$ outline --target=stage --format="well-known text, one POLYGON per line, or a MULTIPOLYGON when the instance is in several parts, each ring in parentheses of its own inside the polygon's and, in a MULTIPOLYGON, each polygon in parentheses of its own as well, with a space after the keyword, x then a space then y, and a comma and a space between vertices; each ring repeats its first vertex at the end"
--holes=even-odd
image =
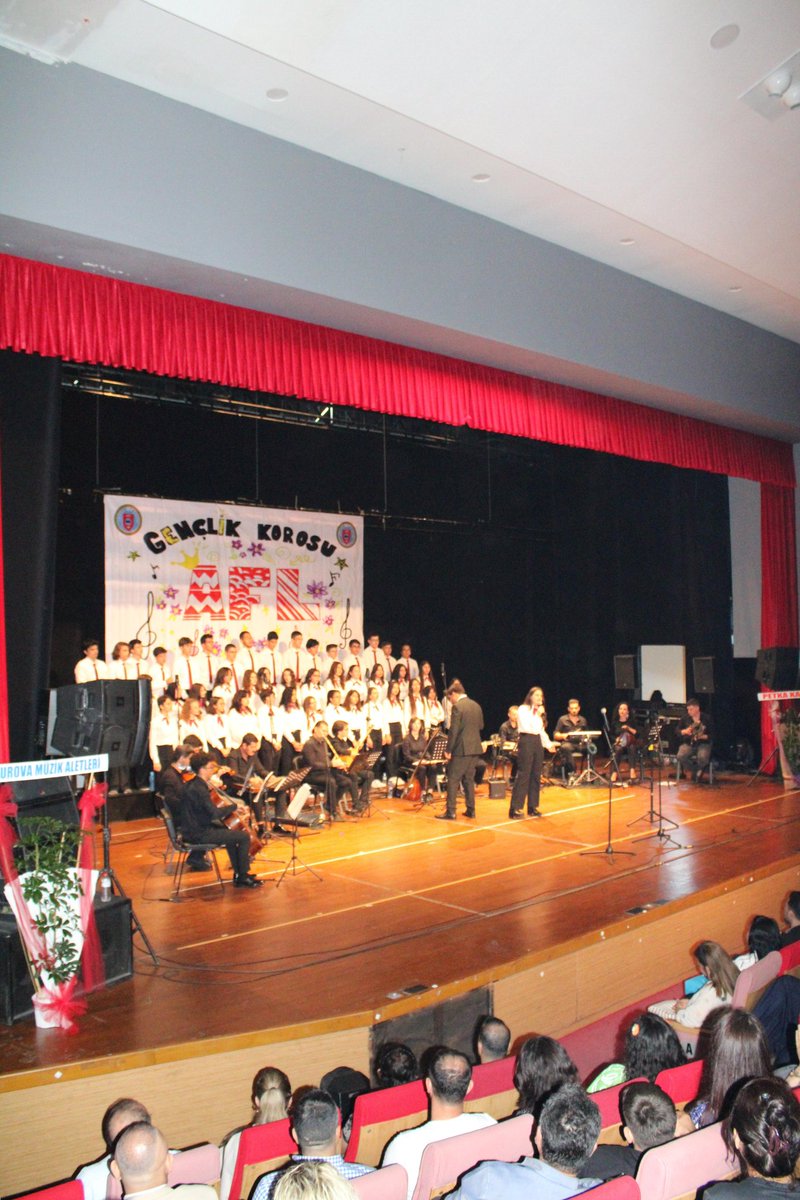
MULTIPOLYGON (((266 885, 255 891, 220 889, 213 874, 187 874, 179 902, 172 901, 173 877, 165 865, 166 833, 157 817, 112 825, 112 863, 160 960, 156 967, 135 936, 135 977, 91 997, 77 1036, 35 1029, 31 1019, 0 1030, 5 1105, 24 1123, 44 1093, 91 1099, 90 1146, 95 1147, 101 1105, 119 1094, 170 1093, 179 1080, 248 1078, 265 1061, 288 1066, 293 1084, 316 1081, 323 1070, 343 1060, 365 1069, 369 1028, 386 1019, 491 984, 496 1012, 507 1020, 515 1038, 533 1030, 560 1034, 693 972, 688 948, 702 937, 715 937, 738 952, 749 917, 757 910, 778 916, 786 889, 800 886, 800 795, 777 782, 730 775, 711 787, 686 783, 662 788, 663 814, 677 823, 670 840, 658 838, 647 786, 615 788, 612 794, 612 849, 607 855, 608 789, 546 787, 541 794, 542 819, 508 820, 508 799, 489 800, 485 786, 478 790, 477 821, 436 822, 441 803, 415 810, 406 802, 377 795, 372 817, 335 823, 319 833, 304 831, 298 846, 299 857, 322 877, 303 871, 275 883, 291 853, 290 839, 272 839, 253 864, 266 885), (659 954, 636 950, 658 937, 659 954)), ((198 1128, 197 1107, 173 1095, 170 1105, 172 1145, 220 1134, 246 1115, 241 1100, 218 1096, 211 1127, 198 1128)), ((83 1157, 72 1145, 28 1180, 22 1162, 2 1188, 6 1192, 57 1178, 83 1157)), ((227 857, 219 853, 224 878, 231 879, 227 857)))

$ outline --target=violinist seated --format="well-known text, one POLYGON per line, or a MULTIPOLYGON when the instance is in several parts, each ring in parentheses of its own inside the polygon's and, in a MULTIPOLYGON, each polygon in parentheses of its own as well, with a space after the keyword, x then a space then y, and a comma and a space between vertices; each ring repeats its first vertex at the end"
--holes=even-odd
POLYGON ((336 821, 344 819, 338 814, 338 801, 343 794, 351 794, 349 775, 343 766, 343 760, 333 755, 328 742, 329 729, 325 720, 319 720, 314 725, 310 736, 303 746, 301 757, 302 766, 311 768, 304 782, 325 793, 325 807, 330 819, 336 821))
MULTIPOLYGON (((218 769, 217 776, 226 795, 242 801, 252 809, 261 830, 264 826, 266 813, 266 792, 276 790, 284 780, 272 772, 264 773, 259 755, 260 741, 255 734, 249 733, 244 735, 238 748, 230 752, 226 764, 218 769)), ((284 794, 276 803, 276 821, 286 813, 286 798, 284 794)))
MULTIPOLYGON (((175 749, 176 756, 172 763, 161 772, 159 779, 159 791, 163 799, 164 804, 169 811, 177 830, 183 833, 182 819, 183 815, 183 795, 187 780, 191 778, 190 759, 197 749, 190 745, 182 744, 175 749)), ((199 872, 212 871, 212 865, 206 861, 203 852, 191 852, 187 860, 187 868, 191 871, 199 872)))
POLYGON ((496 761, 501 764, 510 763, 511 767, 509 778, 511 781, 515 778, 517 770, 517 758, 519 737, 518 716, 518 705, 512 705, 508 711, 507 720, 502 723, 498 732, 499 744, 496 761))
POLYGON ((369 803, 370 792, 374 776, 370 769, 354 770, 349 769, 360 749, 351 736, 347 722, 343 720, 337 720, 332 724, 330 745, 335 754, 334 763, 337 757, 349 766, 346 772, 349 783, 350 800, 344 799, 339 803, 348 811, 358 815, 366 809, 369 803))
MULTIPOLYGON (((627 762, 629 769, 629 785, 639 782, 638 768, 641 758, 641 745, 639 731, 630 714, 629 704, 621 701, 612 712, 611 735, 613 743, 613 751, 618 767, 627 762)), ((611 782, 618 782, 618 772, 612 769, 611 782)))
POLYGON ((580 701, 574 698, 569 700, 567 713, 561 716, 556 723, 553 738, 558 744, 558 758, 564 766, 567 778, 567 786, 573 786, 576 778, 575 755, 583 753, 582 736, 583 732, 588 729, 587 719, 580 714, 580 701))
POLYGON ((433 792, 437 786, 437 767, 429 762, 424 761, 425 752, 431 739, 426 736, 421 718, 415 717, 410 720, 408 732, 401 744, 401 773, 408 777, 415 772, 423 787, 422 800, 427 801, 432 800, 433 792))
POLYGON ((185 784, 182 800, 182 831, 187 841, 225 846, 234 874, 234 887, 254 888, 262 886, 262 881, 249 873, 249 862, 250 836, 244 829, 236 830, 227 828, 221 819, 236 812, 244 822, 249 816, 248 810, 242 805, 234 801, 218 806, 212 801, 209 784, 218 764, 205 752, 199 752, 192 755, 189 765, 195 776, 185 784))
POLYGON ((699 701, 693 697, 687 703, 688 718, 684 727, 679 730, 682 742, 677 751, 678 778, 683 773, 691 776, 693 782, 698 782, 704 770, 708 769, 713 749, 713 725, 711 717, 701 711, 699 701))

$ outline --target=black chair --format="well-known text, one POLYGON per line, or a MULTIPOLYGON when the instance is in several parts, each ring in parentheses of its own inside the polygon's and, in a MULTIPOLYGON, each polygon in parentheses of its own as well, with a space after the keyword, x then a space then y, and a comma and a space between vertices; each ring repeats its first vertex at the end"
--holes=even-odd
POLYGON ((209 843, 193 843, 186 841, 176 829, 172 815, 166 807, 162 807, 160 814, 166 828, 170 849, 174 852, 176 863, 172 900, 178 900, 185 866, 190 854, 194 852, 201 852, 205 860, 211 862, 221 889, 224 891, 224 885, 214 851, 220 848, 218 845, 209 843))

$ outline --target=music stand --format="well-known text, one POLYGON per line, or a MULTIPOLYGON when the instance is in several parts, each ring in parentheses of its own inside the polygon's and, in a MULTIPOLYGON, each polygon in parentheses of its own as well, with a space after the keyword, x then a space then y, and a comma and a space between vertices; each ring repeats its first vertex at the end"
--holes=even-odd
POLYGON ((318 881, 322 881, 322 877, 310 866, 302 862, 297 854, 297 821, 306 799, 302 787, 299 787, 287 808, 287 817, 281 819, 291 823, 292 828, 291 841, 291 855, 282 872, 276 882, 276 888, 280 886, 287 874, 290 873, 295 876, 302 871, 307 871, 316 877, 318 881))
MULTIPOLYGON (((608 792, 607 813, 608 819, 607 844, 603 851, 582 851, 579 856, 601 856, 606 857, 610 860, 617 854, 628 856, 636 856, 634 851, 614 850, 612 839, 612 804, 613 784, 611 776, 614 772, 609 769, 608 780, 608 792)), ((619 770, 614 754, 614 750, 605 709, 601 709, 605 735, 612 761, 616 766, 618 775, 619 770)), ((602 779, 602 775, 597 777, 602 779)))
POLYGON ((658 822, 658 830, 635 840, 647 840, 651 838, 656 838, 664 845, 671 843, 674 848, 686 848, 672 837, 665 825, 675 829, 679 827, 678 823, 664 816, 662 795, 663 781, 663 761, 664 757, 661 746, 661 732, 663 724, 667 723, 667 719, 656 717, 657 733, 657 755, 656 759, 657 775, 657 782, 651 770, 650 783, 650 811, 629 824, 633 824, 643 820, 654 821, 657 816, 658 822), (653 798, 656 785, 658 793, 658 808, 654 811, 653 798))
MULTIPOLYGON (((359 818, 366 816, 371 818, 373 809, 386 820, 391 820, 390 816, 382 810, 372 798, 372 786, 370 786, 370 790, 364 810, 357 814, 359 818)), ((382 747, 375 751, 368 752, 365 762, 366 768, 371 771, 383 752, 382 747)))
MULTIPOLYGON (((421 765, 441 765, 445 763, 445 754, 448 740, 448 736, 435 730, 431 736, 420 760, 415 767, 414 775, 421 765)), ((411 811, 416 812, 427 806, 427 802, 421 798, 411 811)), ((437 795, 441 795, 437 787, 437 795)), ((411 780, 414 777, 412 773, 411 780)))

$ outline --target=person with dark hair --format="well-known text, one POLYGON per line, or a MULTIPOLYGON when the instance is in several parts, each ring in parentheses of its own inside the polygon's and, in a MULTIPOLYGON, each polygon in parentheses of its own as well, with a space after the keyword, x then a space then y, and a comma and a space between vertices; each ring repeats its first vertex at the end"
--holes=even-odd
POLYGON ((511 1036, 508 1026, 500 1019, 492 1015, 486 1015, 479 1021, 476 1032, 476 1046, 479 1063, 483 1063, 501 1060, 508 1055, 511 1036))
POLYGON ((106 1109, 101 1122, 101 1129, 106 1152, 102 1158, 79 1169, 75 1177, 83 1186, 84 1200, 105 1200, 111 1160, 116 1140, 124 1129, 135 1123, 151 1122, 150 1114, 143 1104, 133 1098, 119 1098, 106 1109))
POLYGON ((734 960, 740 971, 762 959, 770 952, 781 949, 782 941, 779 925, 774 918, 763 915, 757 915, 752 918, 748 931, 747 940, 748 951, 746 955, 739 956, 734 960))
POLYGON ((705 1197, 715 1200, 773 1200, 797 1195, 796 1172, 800 1149, 800 1104, 790 1088, 783 1080, 771 1076, 748 1080, 738 1091, 730 1115, 723 1123, 723 1136, 731 1156, 738 1157, 743 1177, 738 1181, 721 1182, 705 1190, 705 1197))
POLYGON ((543 690, 539 687, 532 687, 518 709, 517 719, 519 731, 517 772, 511 795, 509 814, 510 819, 524 819, 523 808, 527 800, 527 815, 533 817, 542 816, 538 807, 543 759, 543 747, 553 752, 558 748, 547 735, 543 690))
POLYGON ((586 1173, 605 1180, 622 1175, 635 1176, 639 1161, 646 1150, 672 1140, 676 1131, 676 1108, 671 1098, 659 1087, 652 1083, 632 1082, 621 1093, 620 1108, 625 1146, 611 1144, 598 1146, 585 1165, 586 1173))
POLYGON ((380 1088, 392 1088, 419 1079, 419 1067, 414 1053, 407 1045, 394 1041, 389 1041, 382 1044, 376 1052, 373 1068, 374 1076, 380 1088))
POLYGON ((464 1112, 464 1100, 472 1088, 472 1067, 464 1054, 446 1047, 437 1047, 428 1055, 425 1069, 424 1084, 430 1103, 430 1119, 426 1123, 396 1134, 384 1149, 381 1165, 400 1164, 405 1168, 408 1180, 408 1200, 412 1197, 417 1181, 422 1155, 428 1144, 494 1124, 494 1119, 486 1113, 464 1112))
POLYGON ((610 1064, 592 1081, 586 1091, 591 1094, 626 1081, 644 1077, 653 1083, 660 1071, 681 1065, 686 1061, 677 1033, 663 1018, 653 1013, 645 1012, 635 1018, 625 1032, 624 1062, 610 1064))
POLYGON ((723 947, 712 941, 702 941, 695 950, 693 955, 708 982, 690 997, 674 1000, 659 1001, 649 1006, 648 1011, 691 1028, 699 1028, 713 1009, 730 1002, 739 973, 738 969, 723 947))
POLYGON ((209 781, 216 771, 216 763, 208 754, 201 752, 192 755, 189 766, 196 776, 185 785, 182 798, 182 829, 187 841, 225 846, 234 872, 234 887, 254 888, 263 886, 263 881, 249 874, 249 835, 244 829, 232 830, 225 827, 220 818, 238 809, 243 819, 247 818, 247 810, 241 805, 233 803, 218 807, 210 799, 209 781))
POLYGON ((756 1017, 745 1010, 726 1008, 712 1015, 707 1048, 703 1061, 703 1070, 697 1097, 686 1109, 679 1122, 679 1131, 684 1132, 716 1122, 725 1116, 726 1099, 732 1087, 744 1078, 769 1074, 771 1067, 771 1055, 764 1031, 756 1017))
POLYGON ((577 1067, 563 1046, 556 1040, 546 1035, 540 1035, 526 1039, 518 1051, 513 1080, 519 1095, 517 1114, 530 1113, 536 1118, 543 1103, 561 1087, 579 1083, 577 1067))
POLYGON ((687 725, 679 730, 682 742, 677 751, 677 765, 678 777, 683 773, 690 774, 693 782, 698 782, 710 763, 713 747, 713 726, 709 714, 701 712, 699 700, 691 698, 686 702, 687 714, 687 725))
POLYGON ((465 817, 475 820, 475 775, 483 750, 480 735, 484 726, 484 718, 480 706, 467 696, 465 689, 460 680, 454 678, 446 694, 452 705, 446 755, 447 763, 447 804, 445 813, 437 814, 437 819, 456 820, 456 801, 459 789, 462 784, 465 798, 465 817))
MULTIPOLYGON (((340 1114, 334 1099, 328 1092, 321 1089, 309 1089, 296 1102, 292 1111, 290 1132, 293 1139, 297 1144, 299 1153, 291 1155, 290 1164, 310 1160, 328 1162, 344 1179, 354 1179, 371 1172, 374 1168, 360 1164, 345 1161, 342 1155, 340 1114)), ((274 1171, 261 1176, 252 1193, 252 1200, 269 1200, 273 1187, 282 1172, 274 1171)))
POLYGON ((800 940, 800 891, 791 891, 788 895, 784 907, 783 915, 787 930, 782 934, 781 945, 786 946, 800 940))
POLYGON ((579 1085, 567 1085, 550 1097, 543 1106, 535 1131, 533 1142, 539 1154, 538 1158, 526 1157, 515 1163, 491 1161, 483 1162, 463 1176, 460 1187, 450 1194, 451 1200, 552 1200, 564 1200, 598 1184, 601 1179, 581 1174, 595 1149, 601 1126, 600 1111, 579 1085))

